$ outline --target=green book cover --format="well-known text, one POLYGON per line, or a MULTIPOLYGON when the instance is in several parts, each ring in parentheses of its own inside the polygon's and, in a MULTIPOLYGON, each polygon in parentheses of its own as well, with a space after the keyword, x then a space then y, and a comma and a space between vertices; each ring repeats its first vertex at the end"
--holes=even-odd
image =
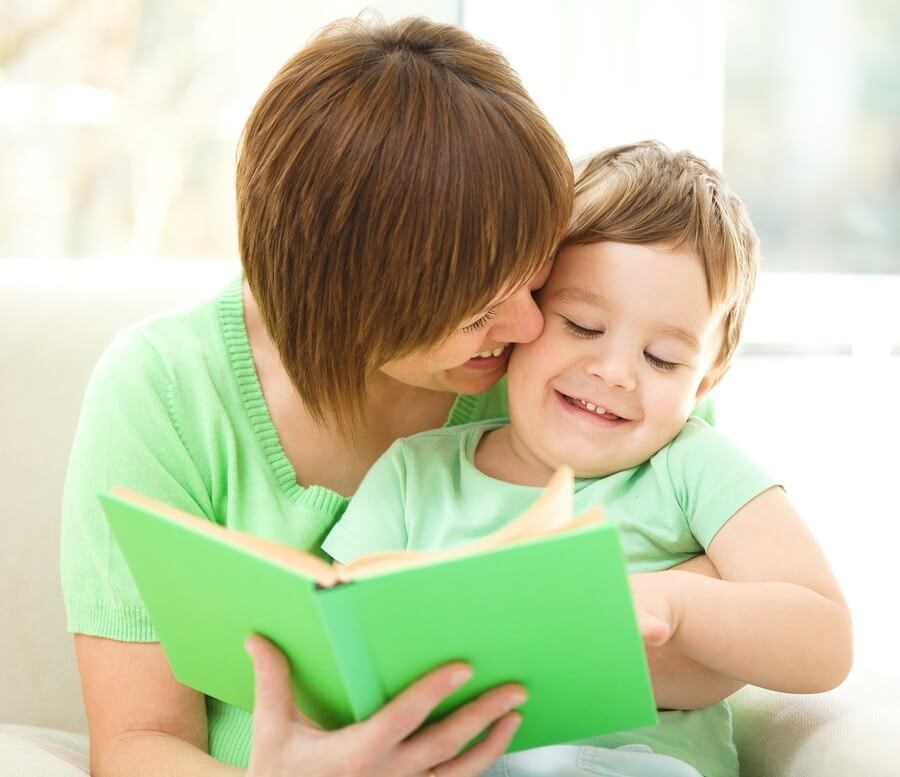
POLYGON ((350 582, 340 582, 334 569, 313 556, 231 531, 120 489, 99 498, 137 584, 177 680, 198 690, 251 712, 253 707, 253 667, 242 645, 247 635, 258 632, 272 641, 286 654, 292 668, 295 701, 303 712, 329 729, 366 718, 421 676, 445 662, 463 660, 474 666, 474 678, 435 710, 436 719, 497 684, 521 682, 530 692, 510 751, 554 744, 657 723, 657 715, 616 529, 612 524, 592 523, 466 554, 458 552, 391 569, 379 564, 350 582))

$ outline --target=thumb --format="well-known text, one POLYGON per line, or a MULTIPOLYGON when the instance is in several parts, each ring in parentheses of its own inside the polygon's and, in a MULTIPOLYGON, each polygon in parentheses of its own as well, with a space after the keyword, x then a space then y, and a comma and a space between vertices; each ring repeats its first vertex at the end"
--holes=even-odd
POLYGON ((638 625, 641 636, 645 643, 651 647, 658 647, 666 643, 672 636, 672 629, 669 623, 662 619, 654 615, 646 614, 641 614, 638 618, 638 625))
POLYGON ((257 634, 253 634, 245 640, 244 646, 253 663, 255 679, 253 721, 258 724, 283 724, 289 721, 301 721, 315 728, 320 728, 299 711, 293 699, 290 667, 286 657, 272 642, 257 634))

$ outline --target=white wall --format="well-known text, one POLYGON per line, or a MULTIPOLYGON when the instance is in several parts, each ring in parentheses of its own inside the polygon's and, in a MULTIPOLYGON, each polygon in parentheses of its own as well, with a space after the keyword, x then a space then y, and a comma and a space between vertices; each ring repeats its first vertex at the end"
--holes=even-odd
POLYGON ((521 76, 524 84, 562 136, 573 158, 616 144, 656 137, 674 148, 689 148, 720 167, 722 154, 725 7, 723 0, 631 0, 571 0, 556 3, 497 0, 490 2, 464 2, 462 21, 466 29, 498 46, 521 76))

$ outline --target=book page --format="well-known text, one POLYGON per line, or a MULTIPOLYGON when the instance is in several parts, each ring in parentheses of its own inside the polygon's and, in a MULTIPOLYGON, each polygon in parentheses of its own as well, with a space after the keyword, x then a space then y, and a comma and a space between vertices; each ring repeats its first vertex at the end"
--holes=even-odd
POLYGON ((502 528, 472 543, 454 549, 427 551, 393 551, 366 555, 346 565, 330 564, 313 555, 291 547, 223 527, 207 519, 195 516, 122 487, 113 487, 111 493, 157 515, 187 526, 191 529, 293 569, 325 588, 400 568, 465 556, 603 522, 603 512, 599 507, 573 519, 574 479, 571 468, 563 467, 558 470, 532 505, 502 528))
POLYGON ((469 555, 603 522, 603 510, 598 507, 588 511, 577 518, 573 518, 574 500, 574 477, 571 468, 563 467, 556 471, 541 494, 529 508, 500 529, 472 543, 454 549, 427 551, 394 551, 365 555, 345 565, 336 565, 338 580, 345 582, 405 567, 469 555))
POLYGON ((336 568, 319 558, 310 554, 280 543, 274 542, 223 527, 207 519, 195 516, 122 487, 111 488, 112 495, 130 502, 155 514, 189 527, 196 531, 210 536, 220 541, 244 549, 252 554, 266 558, 293 569, 324 587, 331 587, 338 582, 336 568))

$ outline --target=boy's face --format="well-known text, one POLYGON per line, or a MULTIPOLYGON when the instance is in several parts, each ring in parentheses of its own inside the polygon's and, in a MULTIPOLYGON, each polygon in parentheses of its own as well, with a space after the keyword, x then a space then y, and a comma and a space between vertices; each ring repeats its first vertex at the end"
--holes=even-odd
POLYGON ((562 249, 538 301, 546 323, 538 340, 515 347, 509 363, 510 440, 513 450, 526 461, 552 469, 567 463, 579 477, 598 477, 629 468, 648 459, 678 434, 697 402, 716 383, 711 371, 722 343, 722 315, 709 302, 701 259, 688 249, 670 250, 664 246, 604 242, 562 249))

